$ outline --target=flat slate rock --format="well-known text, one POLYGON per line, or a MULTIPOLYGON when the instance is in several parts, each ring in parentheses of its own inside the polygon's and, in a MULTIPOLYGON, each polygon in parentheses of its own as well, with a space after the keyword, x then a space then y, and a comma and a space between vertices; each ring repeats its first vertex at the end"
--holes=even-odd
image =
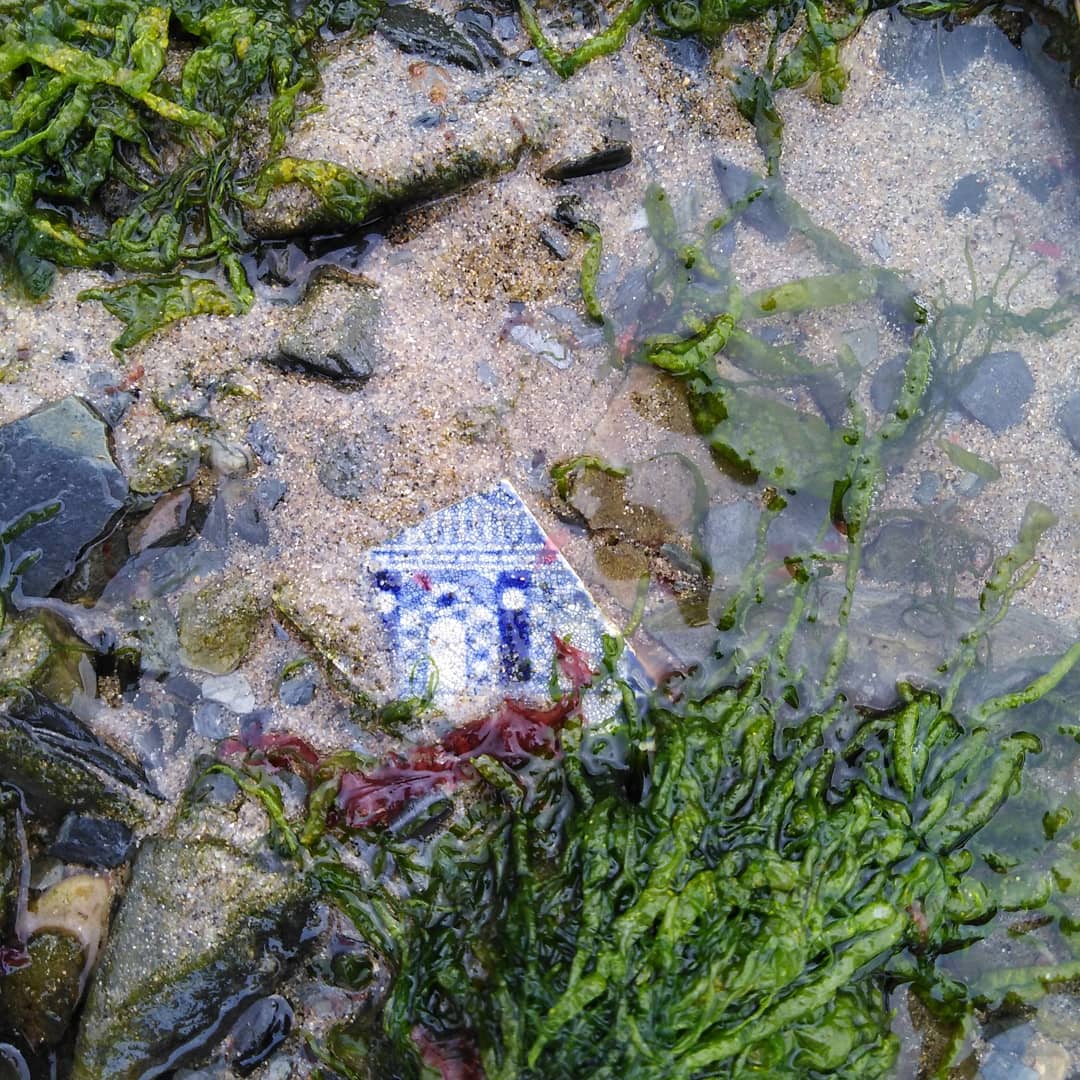
POLYGON ((40 557, 22 575, 23 593, 34 596, 48 595, 74 568, 81 553, 104 534, 124 504, 128 484, 113 459, 108 440, 109 427, 82 399, 70 396, 0 428, 0 528, 9 526, 26 514, 58 503, 59 510, 48 519, 34 525, 11 542, 11 553, 14 564, 29 552, 40 550, 40 557))
POLYGON ((384 8, 375 25, 379 32, 401 50, 438 63, 448 63, 478 72, 484 69, 484 61, 475 43, 436 14, 408 4, 394 4, 384 8))
POLYGON ((274 364, 286 370, 302 371, 341 383, 354 385, 362 383, 373 374, 378 357, 375 332, 380 312, 380 303, 376 291, 369 285, 328 275, 313 284, 298 311, 293 326, 282 335, 269 359, 274 364))
POLYGON ((1027 364, 1020 353, 1011 350, 987 354, 971 363, 971 373, 957 395, 957 401, 968 415, 998 435, 1018 423, 1023 417, 1023 410, 1034 389, 1034 381, 1027 364))

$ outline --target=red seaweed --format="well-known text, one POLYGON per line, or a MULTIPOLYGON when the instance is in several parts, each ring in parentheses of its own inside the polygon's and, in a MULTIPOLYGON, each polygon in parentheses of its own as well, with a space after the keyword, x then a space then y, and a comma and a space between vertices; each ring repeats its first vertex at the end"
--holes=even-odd
POLYGON ((223 756, 245 755, 249 765, 266 765, 274 769, 288 769, 302 776, 308 776, 319 765, 320 755, 308 742, 298 736, 285 732, 264 732, 259 720, 253 720, 243 725, 239 736, 227 739, 221 744, 220 751, 223 756))
POLYGON ((476 1048, 471 1039, 463 1036, 451 1037, 438 1041, 424 1027, 416 1026, 412 1032, 412 1038, 420 1050, 423 1063, 430 1068, 437 1069, 442 1080, 484 1080, 484 1073, 477 1056, 476 1048))
POLYGON ((569 680, 573 691, 561 700, 544 708, 507 698, 493 712, 452 730, 437 743, 419 746, 406 757, 398 756, 375 769, 342 773, 337 800, 349 828, 362 828, 394 820, 410 802, 429 795, 440 787, 452 787, 475 776, 469 760, 483 754, 511 767, 519 767, 532 757, 558 754, 558 732, 579 707, 582 689, 591 683, 596 673, 584 651, 553 634, 556 661, 563 675, 569 680))

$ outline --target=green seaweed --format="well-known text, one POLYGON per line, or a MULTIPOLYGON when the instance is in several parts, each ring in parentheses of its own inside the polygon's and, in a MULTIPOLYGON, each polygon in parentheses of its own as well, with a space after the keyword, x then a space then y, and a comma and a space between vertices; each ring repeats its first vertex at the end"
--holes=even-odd
POLYGON ((84 292, 82 299, 100 299, 127 324, 115 348, 123 350, 177 317, 204 312, 231 313, 246 310, 253 297, 239 258, 247 243, 237 210, 248 188, 275 182, 275 172, 261 178, 259 163, 241 168, 240 122, 255 101, 264 101, 269 155, 278 154, 295 116, 298 95, 316 85, 317 71, 312 45, 326 28, 369 30, 378 11, 377 1, 316 0, 295 16, 283 0, 243 0, 224 6, 205 0, 177 0, 152 6, 132 0, 47 0, 34 4, 6 6, 0 14, 4 35, 0 53, 0 250, 6 270, 31 298, 46 295, 57 267, 111 268, 155 277, 84 292), (103 211, 98 198, 109 190, 109 210, 103 211))

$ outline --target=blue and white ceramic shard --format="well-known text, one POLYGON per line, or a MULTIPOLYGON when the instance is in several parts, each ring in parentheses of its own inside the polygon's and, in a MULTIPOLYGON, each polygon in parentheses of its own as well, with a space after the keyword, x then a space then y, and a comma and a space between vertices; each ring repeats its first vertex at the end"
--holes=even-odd
MULTIPOLYGON (((365 573, 374 604, 391 639, 400 694, 423 695, 433 676, 437 680, 436 703, 444 707, 462 700, 501 697, 542 700, 550 698, 555 635, 582 649, 598 668, 603 635, 615 633, 567 562, 557 550, 511 485, 504 482, 491 491, 477 494, 432 515, 367 554, 365 573)), ((610 688, 587 696, 584 705, 587 720, 597 724, 613 714, 617 704, 610 688)))

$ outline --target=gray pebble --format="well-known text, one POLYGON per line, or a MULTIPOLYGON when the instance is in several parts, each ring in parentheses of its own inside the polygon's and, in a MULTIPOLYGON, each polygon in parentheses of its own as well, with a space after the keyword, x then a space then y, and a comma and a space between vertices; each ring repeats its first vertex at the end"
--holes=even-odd
POLYGON ((1080 392, 1075 392, 1068 397, 1060 410, 1058 419, 1063 432, 1075 451, 1080 453, 1080 392))
POLYGON ((957 394, 957 401, 969 416, 998 434, 1017 424, 1023 417, 1023 409, 1034 389, 1034 381, 1027 364, 1020 353, 1013 351, 1004 351, 988 354, 971 362, 966 373, 965 383, 957 394))

